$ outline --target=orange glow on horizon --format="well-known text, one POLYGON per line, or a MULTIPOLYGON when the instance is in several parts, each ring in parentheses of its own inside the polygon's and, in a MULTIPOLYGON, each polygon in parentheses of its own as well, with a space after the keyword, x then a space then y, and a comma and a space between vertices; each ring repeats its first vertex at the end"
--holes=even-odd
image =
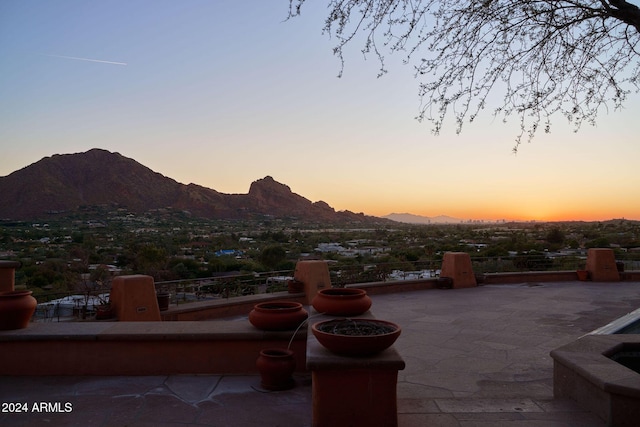
MULTIPOLYGON (((633 213, 619 214, 613 210, 609 211, 601 208, 588 211, 563 207, 525 211, 515 208, 498 211, 489 208, 483 209, 468 210, 463 208, 440 208, 436 211, 408 207, 404 209, 393 209, 379 207, 361 210, 352 210, 357 213, 363 212, 367 215, 382 217, 392 213, 405 213, 432 218, 443 215, 462 220, 485 221, 502 221, 527 222, 535 221, 540 222, 561 222, 578 221, 593 222, 617 219, 640 220, 640 212, 633 213)), ((351 210, 346 208, 342 209, 335 210, 351 210)))

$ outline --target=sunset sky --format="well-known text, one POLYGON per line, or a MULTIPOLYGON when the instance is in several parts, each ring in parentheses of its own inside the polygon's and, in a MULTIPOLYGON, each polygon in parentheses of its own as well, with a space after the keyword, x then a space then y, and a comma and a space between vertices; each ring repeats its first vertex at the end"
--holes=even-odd
POLYGON ((555 118, 551 134, 540 133, 531 144, 523 144, 515 156, 512 151, 519 124, 516 117, 505 125, 488 112, 457 135, 451 122, 439 136, 432 135, 430 124, 415 121, 419 106, 418 87, 410 66, 403 66, 400 57, 389 57, 389 73, 377 79, 379 65, 374 57, 363 58, 356 43, 348 51, 343 78, 338 78, 340 60, 331 53, 335 40, 321 33, 327 11, 322 1, 311 1, 298 18, 286 21, 289 0, 182 0, 44 1, 38 0, 2 0, 0 8, 0 177, 54 154, 70 154, 100 148, 119 153, 179 182, 199 184, 225 193, 247 193, 251 182, 269 175, 311 201, 323 200, 336 209, 382 216, 396 211, 428 216, 447 215, 463 219, 552 220, 602 220, 617 218, 640 219, 640 94, 631 94, 624 111, 602 110, 597 127, 586 126, 576 134, 561 116, 555 118))

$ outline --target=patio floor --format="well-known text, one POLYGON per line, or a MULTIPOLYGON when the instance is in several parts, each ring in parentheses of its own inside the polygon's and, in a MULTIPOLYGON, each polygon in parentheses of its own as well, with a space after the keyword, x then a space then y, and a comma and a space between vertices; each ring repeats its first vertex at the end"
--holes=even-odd
MULTIPOLYGON (((398 388, 399 427, 428 426, 521 426, 532 427, 577 426, 584 427, 605 425, 600 419, 569 401, 553 399, 553 364, 549 352, 640 307, 640 282, 603 283, 583 282, 562 282, 483 286, 468 289, 420 291, 373 296, 372 311, 375 317, 399 323, 404 331, 395 346, 406 361, 406 369, 399 372, 398 388)), ((297 375, 295 389, 281 392, 267 392, 261 389, 258 376, 207 376, 176 375, 144 377, 0 377, 0 426, 217 426, 309 426, 311 422, 311 375, 297 375), (27 413, 9 413, 10 403, 27 403, 27 413)))

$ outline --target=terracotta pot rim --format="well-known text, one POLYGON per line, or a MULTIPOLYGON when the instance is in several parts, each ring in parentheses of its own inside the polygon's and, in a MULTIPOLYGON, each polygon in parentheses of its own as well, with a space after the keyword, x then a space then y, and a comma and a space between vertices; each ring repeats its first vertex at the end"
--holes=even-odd
POLYGON ((281 348, 266 348, 268 349, 264 349, 260 350, 260 355, 265 357, 276 358, 281 358, 290 357, 294 355, 294 354, 293 350, 281 348))
POLYGON ((0 297, 16 297, 28 295, 32 295, 33 292, 29 290, 15 290, 13 291, 8 291, 0 292, 0 297))
POLYGON ((281 313, 297 311, 303 307, 301 303, 293 302, 286 302, 265 302, 259 303, 254 306, 254 310, 265 313, 281 313))
POLYGON ((325 289, 318 290, 318 293, 329 298, 352 298, 361 297, 362 295, 366 295, 366 291, 362 289, 356 288, 329 288, 325 289))

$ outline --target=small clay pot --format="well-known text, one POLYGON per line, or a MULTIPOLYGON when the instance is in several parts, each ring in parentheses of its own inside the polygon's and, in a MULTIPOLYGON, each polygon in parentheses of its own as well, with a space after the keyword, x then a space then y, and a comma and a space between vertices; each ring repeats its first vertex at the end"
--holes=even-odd
POLYGON ((116 316, 113 307, 109 304, 106 305, 102 305, 97 307, 96 310, 96 319, 99 320, 103 320, 110 319, 116 316))
POLYGON ((289 280, 287 283, 288 289, 288 293, 300 293, 304 291, 304 283, 300 281, 293 279, 294 280, 289 280))
POLYGON ((301 323, 307 319, 308 313, 303 307, 301 303, 285 301, 280 302, 264 302, 255 305, 253 310, 249 314, 249 320, 252 325, 261 330, 272 331, 293 330, 297 328, 301 323))
POLYGON ((256 366, 261 376, 261 385, 264 389, 271 390, 286 390, 291 388, 296 384, 292 376, 296 367, 296 363, 293 351, 288 349, 283 349, 271 348, 271 349, 262 349, 256 362, 256 366))
POLYGON ((452 289, 453 287, 453 279, 450 277, 439 277, 436 281, 438 290, 439 289, 452 289))
POLYGON ((576 272, 579 280, 581 281, 585 281, 589 280, 589 272, 586 270, 577 270, 576 272))
POLYGON ((22 329, 28 327, 31 318, 35 311, 37 305, 37 301, 32 295, 32 291, 9 291, 5 292, 0 292, 0 330, 9 330, 22 329))
POLYGON ((316 296, 312 299, 312 305, 317 312, 324 314, 335 316, 352 316, 359 315, 366 312, 371 307, 372 303, 371 299, 363 289, 349 288, 329 288, 320 290, 316 296))
POLYGON ((159 309, 160 311, 164 311, 168 310, 170 304, 170 300, 171 294, 168 292, 158 292, 156 296, 158 304, 159 309))

